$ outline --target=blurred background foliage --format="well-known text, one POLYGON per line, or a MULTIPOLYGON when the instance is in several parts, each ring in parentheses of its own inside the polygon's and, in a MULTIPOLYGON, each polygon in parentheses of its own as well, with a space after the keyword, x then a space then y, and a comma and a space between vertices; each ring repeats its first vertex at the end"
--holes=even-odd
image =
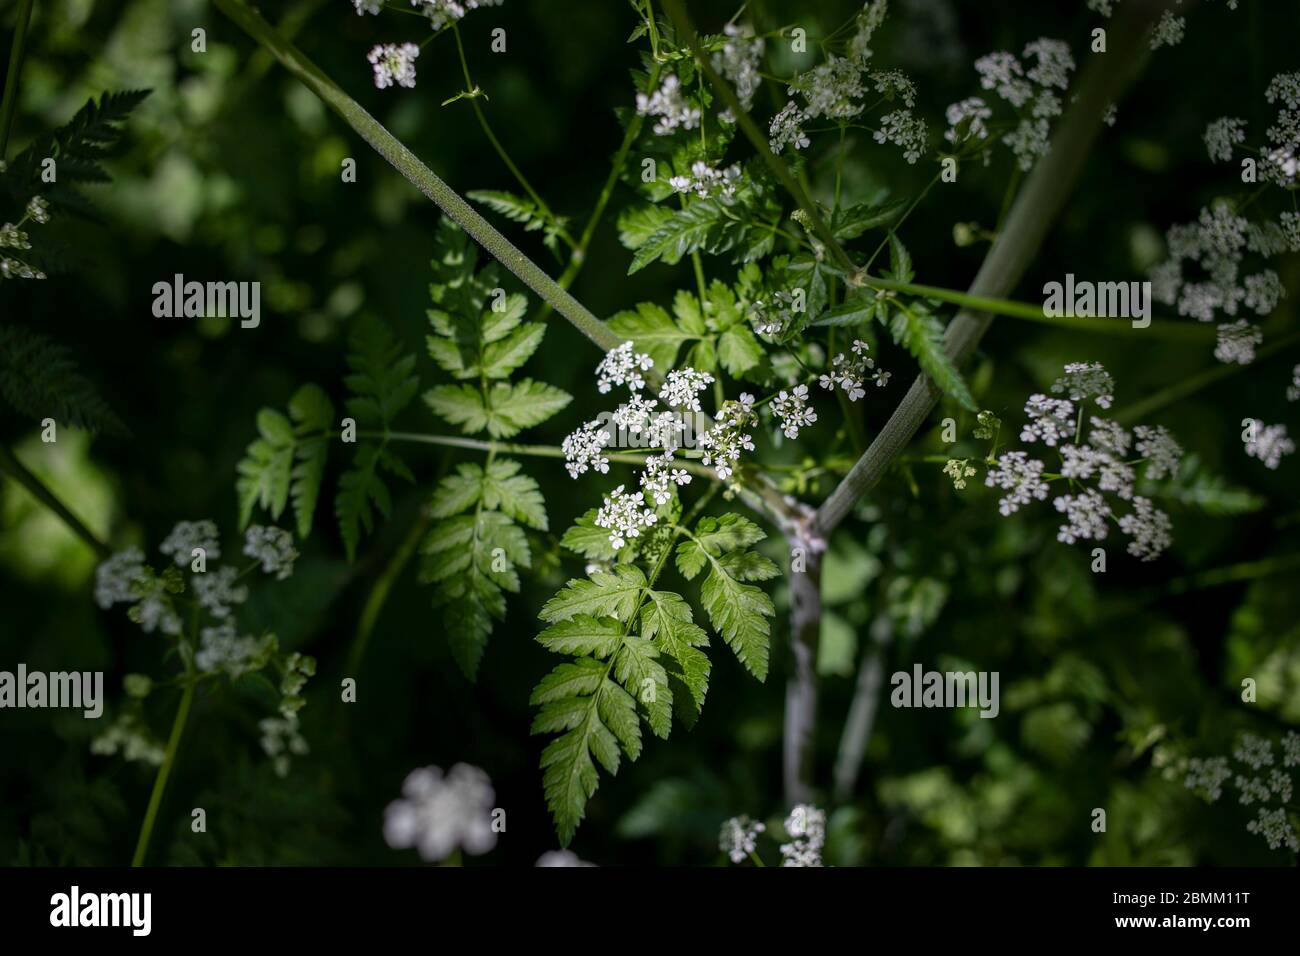
MULTIPOLYGON (((1239 729, 1276 735, 1300 721, 1300 601, 1295 460, 1272 473, 1242 453, 1240 420, 1295 421, 1283 395, 1296 355, 1283 353, 1158 412, 1206 472, 1251 495, 1168 506, 1176 525, 1173 553, 1150 566, 1113 554, 1106 575, 1090 574, 1087 553, 1055 543, 1055 515, 1036 507, 1004 520, 982 486, 957 493, 933 465, 897 467, 837 534, 826 563, 817 766, 830 816, 830 864, 1294 864, 1243 828, 1248 814, 1228 799, 1208 808, 1181 786, 1179 757, 1228 753, 1239 729), (886 675, 918 661, 933 669, 993 669, 1001 674, 1002 714, 891 709, 886 675), (881 666, 887 683, 852 793, 831 799, 831 770, 860 667, 881 666), (1240 703, 1240 680, 1258 681, 1258 704, 1240 703), (1092 808, 1107 809, 1108 832, 1091 832, 1092 808)), ((204 0, 37 0, 12 147, 17 150, 103 91, 146 88, 107 186, 85 187, 99 220, 57 215, 50 225, 75 254, 46 281, 0 285, 0 320, 47 332, 69 347, 131 433, 91 439, 70 429, 45 446, 31 420, 4 418, 0 438, 102 537, 153 549, 177 520, 213 517, 229 535, 236 529, 234 470, 261 406, 283 407, 298 384, 317 381, 339 401, 348 327, 366 314, 386 320, 432 378, 422 344, 436 209, 204 0), (255 332, 228 320, 155 320, 150 287, 174 276, 261 281, 263 321, 255 332), (190 52, 190 31, 207 29, 208 52, 190 52), (339 182, 344 157, 357 159, 357 183, 339 182)), ((536 608, 580 565, 558 556, 556 536, 597 497, 600 480, 569 481, 557 463, 528 469, 541 480, 552 522, 547 553, 491 642, 476 686, 454 666, 428 598, 409 567, 389 594, 357 674, 344 671, 364 604, 435 479, 463 455, 411 446, 420 485, 403 487, 392 518, 348 566, 336 530, 322 523, 304 545, 298 574, 248 613, 322 662, 302 718, 313 751, 280 780, 257 748, 257 728, 235 692, 199 696, 151 856, 175 864, 401 864, 416 858, 383 845, 381 815, 412 767, 469 761, 491 774, 509 829, 484 863, 528 865, 555 843, 536 767, 541 741, 529 737, 528 692, 550 662, 534 641, 536 608), (188 808, 206 808, 210 832, 190 833, 188 808), (358 678, 358 703, 339 702, 341 677, 358 678)), ((1194 11, 1184 44, 1156 55, 1095 151, 1075 196, 1016 294, 1026 302, 1061 274, 1136 280, 1160 256, 1163 230, 1234 186, 1231 173, 1208 163, 1199 137, 1206 121, 1224 114, 1267 122, 1262 91, 1272 74, 1295 68, 1296 10, 1250 0, 1235 15, 1214 4, 1194 11)), ((622 132, 614 111, 632 103, 633 15, 624 2, 509 0, 461 25, 485 110, 510 152, 556 211, 582 219, 594 199, 622 132), (508 55, 488 53, 488 32, 501 24, 510 36, 508 55)), ((771 680, 760 686, 719 655, 703 720, 603 782, 573 848, 598 864, 716 863, 719 822, 741 812, 780 823, 780 729, 789 636, 777 616, 771 680)), ((119 864, 129 859, 153 770, 88 753, 92 724, 66 712, 6 711, 0 719, 0 859, 14 863, 119 864)), ((113 707, 126 672, 160 673, 156 640, 90 600, 94 554, 23 490, 6 480, 0 505, 0 668, 105 669, 113 707)), ((262 12, 288 28, 308 55, 456 189, 515 189, 463 101, 439 106, 463 88, 450 36, 424 49, 416 90, 374 90, 364 55, 372 44, 417 38, 420 23, 399 14, 359 18, 345 0, 267 1, 262 12)), ((914 76, 934 131, 945 105, 975 92, 974 57, 1046 35, 1071 40, 1079 57, 1094 18, 1083 5, 894 0, 877 56, 914 76)), ((1098 336, 999 318, 967 373, 979 402, 1015 427, 1025 395, 1049 385, 1065 361, 1101 361, 1116 377, 1120 409, 1213 366, 1209 347, 1128 335, 1098 336)), ((1012 169, 1006 153, 934 190, 903 231, 921 282, 965 289, 987 247, 953 243, 954 223, 994 227, 1012 169)), ((629 278, 613 220, 634 193, 620 186, 574 293, 599 316, 693 286, 688 266, 652 266, 629 278)), ((556 443, 587 416, 596 352, 572 328, 552 317, 538 373, 578 399, 529 440, 556 443)), ((849 139, 844 193, 914 195, 932 174, 862 136, 849 139)), ((846 462, 829 413, 810 442, 778 449, 794 491, 819 501, 846 462)), ((796 20, 815 36, 844 21, 856 4, 753 1, 748 15, 766 28, 796 20)), ((868 397, 867 430, 874 434, 911 381, 907 356, 884 347, 895 382, 868 397)), ((1283 260, 1288 296, 1269 331, 1295 326, 1300 261, 1283 260)), ((145 713, 156 736, 166 736, 174 695, 155 693, 145 713)), ((724 3, 691 4, 701 27, 714 31, 735 11, 724 3)), ((537 235, 502 226, 527 253, 559 273, 537 235)), ((814 160, 807 170, 820 194, 829 194, 834 166, 814 160)), ((771 43, 774 69, 796 70, 810 62, 771 43)), ((0 25, 6 49, 18 3, 2 0, 0 25)), ((410 428, 442 430, 422 406, 410 408, 410 428)), ((767 82, 759 108, 779 107, 783 92, 767 82)), ((918 439, 921 454, 943 450, 935 431, 918 439)), ((710 259, 708 274, 730 279, 733 266, 710 259)))

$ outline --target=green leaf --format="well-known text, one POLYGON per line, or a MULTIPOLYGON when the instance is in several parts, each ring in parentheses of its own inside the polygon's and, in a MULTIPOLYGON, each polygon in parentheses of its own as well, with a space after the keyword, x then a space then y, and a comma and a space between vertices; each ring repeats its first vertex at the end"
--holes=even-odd
POLYGON ((580 614, 552 625, 542 632, 537 639, 549 650, 555 653, 582 656, 589 656, 604 660, 615 653, 621 645, 625 627, 612 617, 597 618, 590 615, 580 614))
POLYGON ((380 475, 381 470, 412 481, 410 474, 403 463, 384 447, 376 444, 366 443, 358 446, 352 467, 341 475, 335 501, 335 510, 349 562, 355 560, 356 550, 363 531, 368 534, 373 530, 375 510, 387 518, 391 510, 391 496, 386 483, 380 475))
POLYGON ((663 371, 675 367, 677 354, 681 344, 698 337, 681 330, 665 310, 652 303, 640 303, 631 311, 621 311, 608 320, 609 329, 622 338, 632 341, 635 351, 648 354, 654 362, 656 369, 663 371))
POLYGON ((420 387, 418 378, 414 373, 415 355, 405 355, 385 324, 378 320, 369 318, 361 321, 350 334, 347 364, 352 372, 343 379, 353 395, 345 404, 348 412, 362 427, 387 428, 393 420, 410 402, 420 387))
POLYGON ((524 224, 526 231, 534 231, 542 229, 547 223, 546 217, 532 200, 505 191, 483 190, 474 190, 466 193, 467 197, 486 206, 501 215, 513 221, 524 224))
POLYGON ((317 386, 309 384, 301 387, 290 399, 289 412, 294 422, 295 456, 290 493, 295 514, 298 537, 305 539, 310 534, 328 455, 329 431, 333 424, 334 408, 326 393, 317 386))
POLYGON ((774 616, 775 612, 771 599, 765 592, 752 585, 740 583, 727 572, 723 565, 715 561, 701 589, 702 602, 713 626, 737 655, 742 664, 761 682, 766 679, 768 668, 768 651, 770 628, 767 618, 774 616))
POLYGON ((895 342, 906 348, 917 360, 922 369, 939 389, 970 411, 977 412, 978 408, 964 380, 944 350, 943 327, 935 317, 924 310, 917 302, 910 309, 896 312, 890 324, 890 330, 895 342))
POLYGON ((431 410, 452 424, 459 425, 467 435, 486 430, 494 439, 511 437, 550 418, 571 401, 571 396, 552 386, 525 378, 517 383, 496 382, 488 390, 486 398, 470 385, 439 385, 426 393, 425 399, 431 410))
POLYGON ((855 296, 848 299, 843 303, 822 313, 820 317, 809 325, 816 327, 854 325, 870 321, 876 314, 878 303, 873 292, 864 297, 855 296))
POLYGON ((47 336, 29 331, 10 322, 0 326, 0 397, 18 413, 31 422, 40 422, 49 416, 58 423, 89 431, 121 435, 128 434, 125 426, 104 400, 95 386, 81 371, 70 351, 47 336))
POLYGON ((286 506, 289 497, 294 458, 294 429, 289 419, 280 412, 264 407, 257 414, 256 423, 259 436, 247 448, 244 456, 237 465, 236 491, 239 503, 241 530, 249 523, 254 507, 259 507, 267 511, 273 519, 278 519, 286 506))
POLYGON ((669 671, 669 676, 678 679, 688 692, 688 697, 697 715, 701 711, 707 691, 711 665, 708 656, 697 648, 709 646, 706 632, 693 622, 693 616, 689 605, 680 595, 670 592, 649 591, 649 600, 641 610, 641 637, 654 643, 675 665, 669 671))
POLYGON ((831 230, 836 239, 842 242, 849 241, 857 238, 870 229, 891 224, 907 205, 908 201, 903 199, 871 203, 862 203, 840 209, 832 219, 831 230))
POLYGON ((672 218, 673 212, 669 208, 653 205, 646 205, 638 207, 629 207, 621 213, 618 220, 619 238, 624 247, 630 250, 639 249, 653 235, 664 226, 667 221, 672 218))
POLYGON ((616 565, 611 571, 593 570, 587 580, 573 579, 543 606, 539 616, 550 624, 579 615, 610 616, 626 622, 635 613, 646 585, 644 573, 635 565, 616 565))
POLYGON ((912 266, 912 260, 910 254, 895 233, 891 232, 889 236, 891 269, 892 277, 897 281, 910 283, 914 277, 912 266))
POLYGON ((598 527, 594 522, 599 510, 593 507, 576 520, 574 525, 565 532, 559 544, 591 561, 612 561, 619 552, 610 544, 608 529, 598 527))
POLYGON ((672 715, 672 693, 669 687, 667 673, 658 660, 659 651, 652 642, 633 634, 627 634, 614 658, 614 676, 633 698, 654 733, 663 740, 670 736, 672 715))
POLYGON ((726 228, 732 224, 722 203, 714 200, 703 199, 694 201, 684 209, 673 212, 651 233, 635 247, 635 254, 627 274, 632 274, 652 263, 660 260, 669 265, 677 263, 686 255, 702 249, 712 252, 722 251, 734 245, 736 240, 734 234, 740 231, 726 228))
POLYGON ((718 343, 717 353, 718 359, 729 374, 735 377, 739 377, 762 362, 765 355, 763 348, 748 328, 736 325, 723 332, 718 343))

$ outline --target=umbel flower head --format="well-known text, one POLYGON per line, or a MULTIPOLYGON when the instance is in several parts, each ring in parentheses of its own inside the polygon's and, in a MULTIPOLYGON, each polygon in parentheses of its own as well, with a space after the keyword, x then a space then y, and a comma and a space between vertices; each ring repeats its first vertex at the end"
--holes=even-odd
POLYGON ((437 766, 418 768, 408 775, 402 786, 402 797, 390 803, 385 812, 383 830, 386 843, 395 849, 416 848, 424 861, 440 862, 458 848, 471 855, 481 855, 495 847, 497 837, 492 825, 492 814, 495 795, 490 778, 479 768, 459 762, 446 774, 437 766))
POLYGON ((416 44, 407 42, 400 45, 392 44, 378 44, 372 48, 367 57, 373 69, 375 86, 379 89, 385 89, 395 85, 407 88, 414 88, 416 84, 416 72, 414 62, 421 52, 416 44))

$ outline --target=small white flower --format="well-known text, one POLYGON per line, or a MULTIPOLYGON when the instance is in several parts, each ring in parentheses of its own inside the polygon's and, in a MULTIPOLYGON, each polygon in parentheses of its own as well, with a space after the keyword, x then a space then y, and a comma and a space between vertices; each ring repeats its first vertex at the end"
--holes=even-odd
POLYGON ((1165 10, 1151 35, 1150 48, 1155 51, 1163 46, 1174 46, 1180 44, 1185 34, 1186 21, 1184 17, 1173 14, 1171 10, 1165 10))
POLYGON ((565 438, 561 446, 566 458, 566 468, 571 477, 575 479, 589 469, 604 474, 609 471, 609 459, 604 455, 604 450, 610 443, 612 436, 599 419, 588 422, 565 438))
POLYGON ((535 867, 592 867, 596 865, 580 859, 577 854, 569 850, 556 850, 543 853, 535 863, 535 867))
POLYGON ((1101 409, 1109 409, 1113 400, 1114 380, 1100 363, 1071 363, 1064 366, 1064 375, 1051 386, 1052 393, 1066 393, 1068 398, 1075 402, 1093 398, 1101 409))
POLYGON ((248 589, 244 586, 237 585, 238 573, 234 567, 224 566, 213 571, 195 575, 191 582, 197 602, 215 618, 222 619, 230 615, 232 605, 243 603, 248 598, 248 589))
POLYGON ((131 586, 143 576, 145 570, 144 555, 139 548, 131 547, 114 554, 100 563, 96 568, 95 579, 95 600, 99 607, 106 609, 117 603, 128 603, 136 599, 131 586))
POLYGON ((987 470, 985 486, 998 488, 1009 493, 999 500, 999 511, 1004 517, 1014 513, 1032 500, 1044 500, 1048 495, 1049 488, 1043 477, 1044 463, 1036 459, 1029 459, 1024 451, 1010 451, 998 457, 997 467, 987 470))
POLYGON ((1217 359, 1226 364, 1249 364, 1255 360, 1256 348, 1263 340, 1263 330, 1244 319, 1229 323, 1225 323, 1217 325, 1217 341, 1214 354, 1217 359))
POLYGON ((1221 117, 1208 124, 1203 136, 1209 158, 1215 162, 1229 162, 1232 158, 1234 147, 1245 143, 1245 121, 1239 118, 1221 117))
POLYGON ((1267 842, 1270 849, 1279 849, 1284 846, 1293 852, 1300 852, 1300 840, 1290 823, 1285 810, 1281 808, 1271 810, 1261 807, 1256 818, 1248 822, 1246 827, 1249 832, 1262 836, 1267 842))
POLYGON ((170 533, 158 547, 161 552, 172 557, 177 566, 185 567, 191 564, 193 550, 198 549, 204 550, 205 560, 214 560, 220 557, 219 536, 215 523, 210 520, 178 522, 170 533))
POLYGON ((1041 441, 1049 447, 1055 447, 1059 441, 1071 438, 1076 430, 1075 407, 1072 401, 1053 399, 1041 394, 1035 394, 1030 396, 1024 407, 1025 414, 1030 420, 1022 429, 1020 440, 1028 442, 1041 441))
POLYGON ((659 399, 668 407, 698 412, 702 410, 698 395, 714 382, 714 376, 687 367, 670 371, 659 393, 659 399))
POLYGON ((634 352, 632 341, 627 341, 606 353, 596 368, 598 390, 603 394, 607 393, 616 385, 626 385, 630 391, 636 392, 645 387, 644 377, 640 374, 653 368, 653 361, 648 354, 634 352))
POLYGON ((34 196, 29 201, 26 207, 26 215, 34 222, 38 224, 46 224, 49 220, 49 204, 45 199, 39 196, 34 196))
POLYGON ((252 525, 246 530, 244 554, 259 561, 264 574, 276 574, 278 580, 284 580, 292 574, 294 563, 299 556, 298 551, 294 548, 292 535, 285 530, 275 527, 252 525))
POLYGON ((396 85, 407 88, 414 88, 416 84, 416 72, 414 62, 421 52, 416 44, 407 42, 400 45, 392 44, 379 44, 373 47, 367 57, 373 68, 375 86, 380 90, 396 85))
POLYGON ((491 851, 498 838, 492 827, 492 815, 495 793, 488 775, 482 769, 458 762, 445 776, 438 766, 429 766, 412 771, 402 785, 402 797, 386 807, 383 830, 386 843, 395 849, 415 847, 424 861, 440 862, 458 848, 474 856, 491 851))
POLYGON ((765 831, 765 825, 761 822, 752 820, 747 816, 743 815, 728 819, 722 824, 719 840, 719 849, 727 854, 732 863, 741 863, 747 856, 756 850, 757 835, 765 831))
POLYGON ((372 15, 378 15, 383 7, 385 0, 351 0, 359 17, 368 13, 372 15))
POLYGON ((796 150, 804 149, 810 145, 810 140, 801 128, 807 118, 800 110, 794 100, 790 100, 787 104, 773 119, 769 128, 769 146, 774 154, 780 155, 788 144, 796 150))
MULTIPOLYGON (((1097 490, 1089 488, 1077 495, 1062 495, 1053 500, 1055 508, 1066 515, 1066 523, 1058 528, 1057 541, 1072 544, 1080 540, 1105 540, 1109 530, 1107 520, 1111 514, 1110 506, 1097 490)), ((1142 499, 1135 499, 1135 504, 1142 499)))
MULTIPOLYGON (((1177 473, 1184 451, 1164 426, 1137 426, 1134 431, 1137 440, 1136 449, 1139 455, 1146 460, 1144 474, 1148 480, 1158 480, 1177 473)), ((1124 454, 1121 449, 1116 454, 1124 454)))
POLYGON ((811 804, 795 805, 783 826, 793 841, 780 847, 783 858, 783 867, 822 867, 821 853, 825 843, 825 812, 811 804))
POLYGON ((1132 538, 1127 548, 1128 553, 1144 561, 1153 561, 1172 544, 1172 523, 1165 513, 1155 508, 1149 500, 1140 496, 1132 498, 1133 511, 1119 519, 1120 530, 1132 538))
POLYGON ((263 750, 272 760, 275 773, 280 777, 287 777, 291 764, 291 756, 302 756, 310 753, 306 739, 300 734, 298 717, 296 713, 281 716, 264 718, 258 722, 261 735, 260 742, 263 750))
POLYGON ((233 624, 226 623, 218 626, 203 628, 200 633, 201 645, 195 656, 195 664, 200 671, 207 673, 223 672, 233 679, 253 669, 254 660, 263 646, 262 642, 253 637, 239 634, 233 624))
POLYGON ((1295 444, 1288 436, 1287 426, 1283 424, 1266 426, 1257 426, 1254 441, 1245 441, 1245 451, 1247 455, 1259 459, 1269 470, 1275 470, 1279 467, 1282 457, 1295 452, 1295 444))
POLYGON ((689 130, 698 127, 702 115, 700 109, 690 104, 686 99, 678 77, 674 74, 669 74, 664 79, 659 89, 653 95, 638 93, 636 97, 636 107, 638 115, 658 117, 653 129, 657 136, 669 135, 679 128, 689 130))
POLYGON ((772 413, 778 420, 786 437, 792 439, 796 439, 801 429, 817 422, 817 414, 808 401, 808 387, 802 384, 789 391, 781 390, 771 404, 772 413))
POLYGON ((724 27, 724 33, 728 38, 721 51, 712 55, 712 66, 733 88, 743 108, 747 110, 751 107, 754 95, 761 82, 760 66, 766 42, 761 38, 755 38, 751 28, 728 23, 724 27))
POLYGON ((985 121, 992 118, 993 113, 981 97, 971 97, 948 106, 945 115, 949 128, 945 134, 945 139, 955 144, 973 140, 981 141, 987 138, 989 134, 985 121))

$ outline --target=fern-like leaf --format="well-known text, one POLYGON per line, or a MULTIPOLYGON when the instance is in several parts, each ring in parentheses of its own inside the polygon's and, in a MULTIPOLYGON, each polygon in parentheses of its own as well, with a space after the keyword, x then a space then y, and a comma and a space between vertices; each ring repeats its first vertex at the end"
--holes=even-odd
POLYGON ((36 422, 52 417, 58 425, 68 425, 94 432, 124 435, 127 429, 104 400, 95 386, 81 371, 70 351, 47 336, 10 324, 0 326, 0 397, 20 416, 36 422))

